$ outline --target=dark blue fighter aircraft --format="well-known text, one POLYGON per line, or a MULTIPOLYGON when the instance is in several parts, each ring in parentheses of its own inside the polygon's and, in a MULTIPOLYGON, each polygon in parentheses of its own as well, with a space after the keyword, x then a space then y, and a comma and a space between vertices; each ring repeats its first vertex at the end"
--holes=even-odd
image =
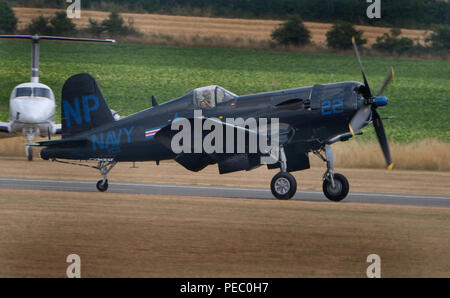
MULTIPOLYGON (((381 95, 392 79, 394 74, 391 70, 380 90, 373 96, 367 80, 356 45, 353 43, 363 77, 364 83, 354 82, 343 82, 242 96, 238 96, 218 86, 210 86, 196 89, 181 97, 160 105, 152 97, 153 107, 115 121, 93 77, 87 74, 79 74, 67 79, 62 91, 62 139, 39 142, 36 146, 42 146, 41 155, 43 159, 76 164, 65 160, 94 160, 98 162, 93 168, 99 169, 104 178, 97 182, 98 191, 106 191, 108 187, 107 175, 117 162, 144 161, 159 161, 172 159, 191 171, 199 171, 209 165, 218 164, 220 174, 253 169, 261 165, 261 153, 246 151, 242 153, 208 153, 204 151, 193 153, 175 153, 171 146, 171 140, 177 131, 171 130, 171 124, 179 118, 194 120, 194 110, 201 110, 203 120, 208 119, 247 118, 279 118, 279 137, 277 161, 267 165, 269 169, 277 168, 281 169, 271 180, 271 189, 274 196, 279 199, 291 199, 297 191, 297 182, 289 172, 304 170, 310 168, 309 153, 313 153, 326 162, 327 168, 323 178, 323 191, 326 197, 333 201, 339 201, 345 198, 349 191, 349 183, 343 175, 334 172, 333 155, 331 145, 339 141, 345 141, 357 134, 365 126, 373 124, 389 170, 393 167, 384 127, 376 108, 387 105, 388 99, 381 95)), ((251 133, 246 127, 236 126, 231 129, 244 129, 247 135, 251 133)))

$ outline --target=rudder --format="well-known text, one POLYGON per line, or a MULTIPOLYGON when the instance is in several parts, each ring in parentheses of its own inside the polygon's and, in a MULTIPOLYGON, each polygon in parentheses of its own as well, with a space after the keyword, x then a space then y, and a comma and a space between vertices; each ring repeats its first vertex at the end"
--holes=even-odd
POLYGON ((75 75, 69 78, 65 83, 62 90, 61 118, 62 120, 62 138, 66 138, 102 125, 115 121, 113 116, 94 78, 88 74, 84 73, 75 75))

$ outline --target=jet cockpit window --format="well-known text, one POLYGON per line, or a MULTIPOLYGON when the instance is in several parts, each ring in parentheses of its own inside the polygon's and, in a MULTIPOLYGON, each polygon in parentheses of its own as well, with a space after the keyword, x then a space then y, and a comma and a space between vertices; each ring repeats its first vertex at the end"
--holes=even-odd
POLYGON ((32 90, 33 89, 24 87, 22 88, 17 88, 16 91, 16 97, 30 97, 32 94, 32 90))
POLYGON ((200 108, 212 108, 219 104, 229 101, 238 96, 234 94, 221 87, 217 86, 208 86, 200 88, 194 90, 194 101, 196 106, 200 108))
POLYGON ((16 89, 16 93, 15 97, 32 97, 30 96, 39 97, 43 97, 51 99, 52 95, 50 90, 46 88, 37 87, 33 88, 29 87, 22 87, 16 89))
POLYGON ((51 98, 51 93, 49 89, 43 88, 33 88, 33 93, 35 97, 40 97, 51 98))

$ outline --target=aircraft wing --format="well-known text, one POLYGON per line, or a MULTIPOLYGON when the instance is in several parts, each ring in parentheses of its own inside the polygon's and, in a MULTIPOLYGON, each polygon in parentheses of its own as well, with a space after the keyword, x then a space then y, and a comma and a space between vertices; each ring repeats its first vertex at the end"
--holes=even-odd
MULTIPOLYGON (((192 171, 199 171, 209 165, 219 163, 219 172, 224 173, 242 170, 249 170, 261 165, 260 158, 263 155, 268 157, 269 155, 258 152, 254 153, 250 153, 248 141, 245 142, 245 153, 226 153, 222 154, 210 153, 194 153, 194 119, 185 119, 190 122, 191 132, 191 148, 190 153, 186 153, 182 152, 175 157, 175 161, 192 171)), ((225 131, 229 126, 235 130, 234 136, 235 138, 234 142, 236 147, 236 141, 237 132, 244 131, 247 141, 249 136, 258 137, 260 133, 256 130, 252 130, 235 124, 227 123, 215 118, 209 118, 209 120, 215 123, 222 124, 222 128, 224 132, 223 146, 225 150, 227 140, 225 131)), ((171 149, 171 144, 172 138, 180 131, 171 129, 171 125, 167 125, 159 130, 155 135, 155 139, 165 146, 166 148, 171 149)), ((283 123, 279 123, 279 144, 284 145, 288 144, 292 138, 294 131, 290 125, 283 123)), ((209 131, 203 131, 202 139, 211 132, 209 131)), ((267 130, 261 130, 270 136, 267 130)), ((206 122, 206 117, 201 119, 206 122)))
MULTIPOLYGON (((268 136, 272 135, 271 134, 270 128, 266 127, 262 127, 261 131, 249 129, 249 128, 233 124, 227 123, 218 119, 210 118, 209 119, 209 120, 215 123, 221 124, 225 127, 229 127, 233 128, 237 131, 243 131, 247 134, 250 135, 254 135, 258 136, 261 132, 265 133, 268 136)), ((293 135, 293 129, 291 125, 284 123, 279 123, 279 125, 278 134, 274 134, 278 136, 280 145, 286 145, 290 142, 293 135)))
MULTIPOLYGON (((213 123, 222 124, 224 131, 224 135, 226 129, 230 127, 235 129, 235 133, 239 131, 243 132, 247 135, 254 136, 258 136, 260 132, 257 130, 250 129, 247 127, 225 122, 215 118, 200 118, 204 121, 207 119, 213 123)), ((154 137, 166 146, 166 147, 170 148, 171 144, 171 140, 173 136, 179 132, 178 130, 172 130, 170 125, 160 128, 154 137)), ((285 145, 289 143, 293 134, 293 128, 289 124, 283 123, 279 123, 279 131, 278 136, 280 145, 285 145)), ((194 127, 194 119, 187 119, 190 123, 192 130, 194 127)), ((270 129, 266 128, 261 131, 266 133, 270 137, 270 129)), ((203 131, 203 138, 211 131, 203 131)), ((191 135, 194 135, 193 130, 191 135)), ((174 121, 178 121, 175 118, 174 121)))
POLYGON ((9 123, 7 122, 0 122, 0 138, 5 138, 14 137, 14 134, 11 134, 9 131, 9 123))

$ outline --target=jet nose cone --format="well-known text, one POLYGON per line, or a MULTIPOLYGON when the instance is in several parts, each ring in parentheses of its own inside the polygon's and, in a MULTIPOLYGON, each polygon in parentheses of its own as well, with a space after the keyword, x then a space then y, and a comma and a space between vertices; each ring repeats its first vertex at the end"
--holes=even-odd
POLYGON ((16 115, 16 119, 22 122, 27 123, 39 123, 44 122, 48 120, 47 113, 42 113, 42 111, 36 110, 36 111, 24 109, 25 110, 17 111, 16 115))
POLYGON ((48 121, 54 113, 55 105, 51 101, 45 100, 36 100, 28 98, 23 100, 21 99, 16 99, 11 106, 11 115, 15 120, 26 123, 40 123, 48 121))
POLYGON ((381 97, 375 97, 375 103, 374 101, 375 106, 379 107, 384 106, 386 106, 388 103, 388 98, 384 96, 379 96, 381 97))

